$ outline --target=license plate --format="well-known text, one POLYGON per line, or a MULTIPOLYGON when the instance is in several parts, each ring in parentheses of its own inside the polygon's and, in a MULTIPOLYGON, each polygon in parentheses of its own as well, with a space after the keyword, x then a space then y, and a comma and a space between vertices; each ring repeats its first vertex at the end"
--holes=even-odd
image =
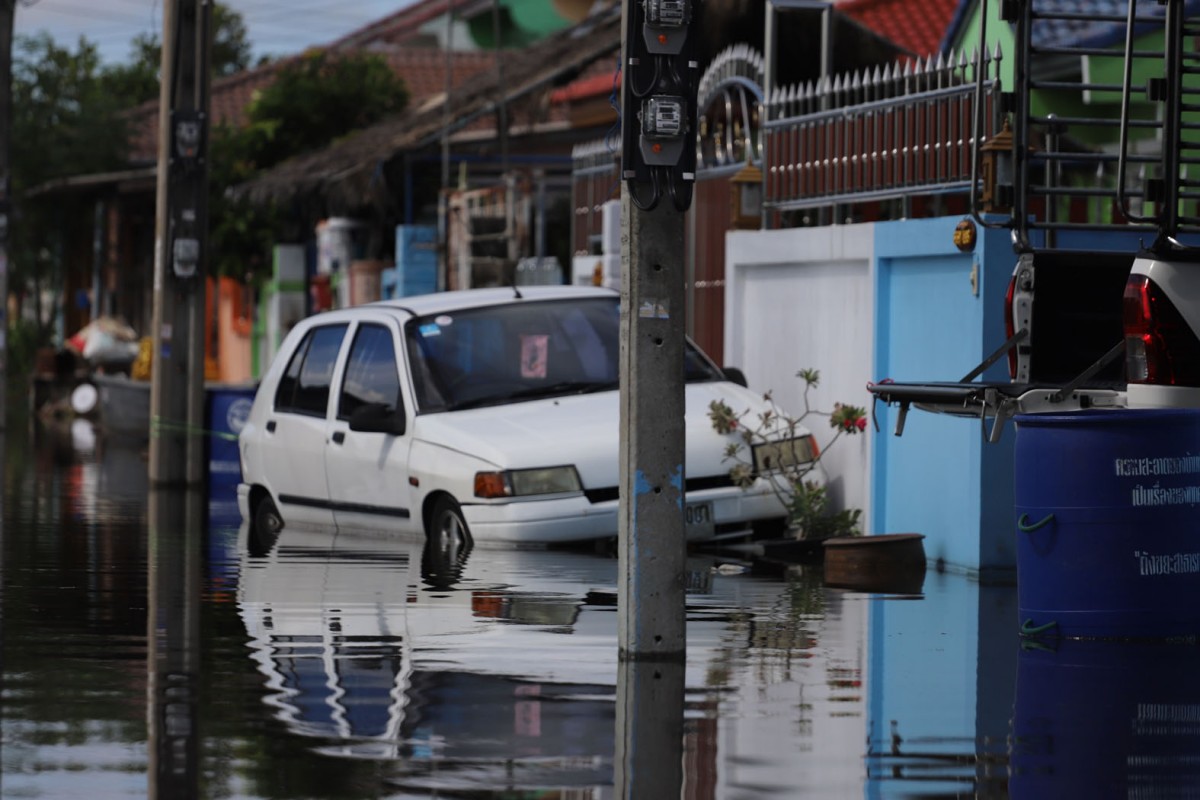
POLYGON ((688 539, 703 539, 712 538, 715 534, 712 505, 711 501, 685 504, 685 519, 686 535, 688 539))

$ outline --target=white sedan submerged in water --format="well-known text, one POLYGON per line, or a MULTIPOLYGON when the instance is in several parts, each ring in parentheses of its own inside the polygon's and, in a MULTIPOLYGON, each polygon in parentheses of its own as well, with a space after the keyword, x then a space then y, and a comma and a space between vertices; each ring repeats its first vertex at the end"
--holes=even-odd
MULTIPOLYGON (((262 381, 239 442, 243 480, 237 492, 241 516, 267 531, 293 525, 330 525, 456 536, 477 541, 555 543, 613 537, 618 527, 619 397, 619 295, 611 290, 587 287, 525 287, 444 292, 316 314, 294 326, 262 381)), ((686 512, 688 540, 704 540, 777 525, 785 511, 764 477, 743 490, 730 479, 726 448, 736 438, 715 432, 707 412, 714 399, 755 414, 769 407, 763 397, 732 381, 690 342, 686 349, 686 512)), ((810 433, 794 430, 794 451, 811 460, 816 451, 810 433)), ((812 478, 823 478, 817 463, 812 478)))

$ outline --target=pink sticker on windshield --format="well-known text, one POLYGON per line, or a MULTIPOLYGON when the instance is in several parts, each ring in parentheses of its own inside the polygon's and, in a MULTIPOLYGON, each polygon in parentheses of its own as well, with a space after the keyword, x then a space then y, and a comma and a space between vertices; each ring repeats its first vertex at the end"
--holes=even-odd
POLYGON ((537 335, 521 335, 521 374, 522 378, 543 379, 547 377, 548 355, 548 342, 549 336, 545 334, 537 335))

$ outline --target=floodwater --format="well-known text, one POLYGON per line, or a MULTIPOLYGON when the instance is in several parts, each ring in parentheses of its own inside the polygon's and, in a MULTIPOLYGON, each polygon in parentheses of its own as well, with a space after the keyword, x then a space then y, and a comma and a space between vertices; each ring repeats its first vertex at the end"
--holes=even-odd
POLYGON ((147 491, 144 452, 97 439, 84 422, 72 429, 4 434, 0 696, 0 796, 7 798, 497 798, 555 800, 627 798, 1181 797, 1200 788, 1200 651, 1195 646, 1076 642, 1030 646, 1019 639, 1016 590, 930 571, 919 586, 879 594, 825 586, 821 569, 788 567, 717 555, 697 555, 688 564, 686 664, 621 663, 617 657, 617 559, 592 553, 478 548, 457 553, 412 542, 287 529, 276 543, 254 541, 240 525, 228 493, 147 491))

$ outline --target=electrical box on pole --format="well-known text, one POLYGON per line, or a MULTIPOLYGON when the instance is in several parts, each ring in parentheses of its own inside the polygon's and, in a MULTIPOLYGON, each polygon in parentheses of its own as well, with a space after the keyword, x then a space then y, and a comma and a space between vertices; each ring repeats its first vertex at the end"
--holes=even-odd
POLYGON ((624 64, 622 176, 635 204, 643 210, 653 210, 665 195, 669 195, 676 210, 685 211, 690 207, 696 167, 697 94, 699 70, 694 54, 695 30, 701 6, 694 0, 643 0, 627 3, 624 64))

